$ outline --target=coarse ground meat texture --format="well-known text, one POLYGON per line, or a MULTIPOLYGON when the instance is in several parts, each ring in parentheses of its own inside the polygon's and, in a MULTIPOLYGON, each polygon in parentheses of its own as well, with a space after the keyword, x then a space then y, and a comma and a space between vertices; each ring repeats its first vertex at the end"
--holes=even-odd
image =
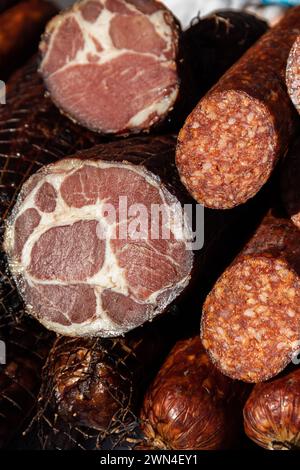
MULTIPOLYGON (((188 284, 193 264, 193 252, 188 249, 190 229, 177 198, 167 188, 158 177, 143 166, 124 162, 124 143, 111 144, 121 153, 119 161, 106 161, 97 159, 97 147, 88 154, 96 159, 80 158, 69 158, 47 166, 31 177, 23 187, 15 207, 7 223, 4 246, 8 255, 10 267, 29 312, 48 328, 69 336, 116 336, 132 329, 151 319, 163 311, 188 284), (161 207, 163 215, 156 217, 153 207, 161 207), (127 206, 123 211, 121 204, 125 197, 127 206), (147 211, 145 216, 139 210, 147 211)), ((151 156, 151 146, 137 146, 135 142, 131 145, 127 142, 128 155, 138 149, 145 151, 145 160, 151 156)), ((160 150, 174 148, 174 139, 158 139, 154 143, 160 150)), ((99 154, 107 152, 105 144, 98 149, 99 154)))
POLYGON ((228 209, 243 203, 254 196, 267 181, 279 158, 284 155, 292 135, 296 129, 296 114, 288 96, 285 84, 285 71, 287 58, 292 44, 300 31, 300 7, 296 7, 288 12, 281 22, 260 38, 220 80, 198 104, 187 119, 179 135, 176 157, 177 165, 182 181, 195 199, 209 208, 228 209))
POLYGON ((129 133, 147 130, 157 123, 163 120, 173 107, 179 91, 179 81, 176 61, 178 56, 180 27, 170 11, 161 3, 155 0, 145 1, 105 0, 82 0, 53 19, 48 25, 40 46, 42 57, 40 71, 54 103, 73 120, 92 130, 102 133, 129 133))
POLYGON ((287 63, 286 74, 286 82, 288 89, 289 95, 292 101, 298 112, 300 112, 300 36, 298 36, 293 45, 290 52, 287 63))
POLYGON ((299 348, 298 342, 300 338, 300 262, 299 231, 290 221, 268 214, 254 236, 242 252, 220 278, 205 301, 201 326, 201 335, 204 345, 213 361, 222 372, 230 377, 248 382, 261 382, 278 374, 291 361, 293 353, 299 348))

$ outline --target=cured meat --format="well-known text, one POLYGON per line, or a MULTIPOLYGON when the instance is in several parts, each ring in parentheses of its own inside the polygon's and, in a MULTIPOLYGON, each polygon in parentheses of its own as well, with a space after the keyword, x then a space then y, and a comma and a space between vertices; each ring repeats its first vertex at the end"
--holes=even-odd
POLYGON ((116 336, 130 330, 161 313, 166 307, 188 284, 193 264, 193 252, 187 248, 191 237, 189 225, 178 200, 155 174, 144 167, 158 161, 164 173, 171 166, 174 153, 175 138, 159 138, 151 139, 113 143, 95 147, 90 151, 45 167, 29 179, 23 187, 11 216, 8 221, 4 245, 9 258, 10 267, 30 313, 37 317, 41 323, 59 333, 74 336, 96 335, 105 336, 116 336), (155 208, 161 208, 163 218, 159 214, 155 208), (133 163, 123 162, 131 159, 133 163))
POLYGON ((195 18, 189 28, 183 32, 182 40, 185 59, 189 61, 194 76, 197 83, 197 96, 199 100, 244 53, 267 31, 268 27, 267 23, 255 15, 243 11, 225 10, 219 10, 207 16, 195 18))
POLYGON ((281 21, 261 38, 220 80, 199 103, 187 119, 179 135, 176 158, 181 180, 196 200, 207 207, 227 209, 243 203, 255 195, 268 179, 278 160, 285 152, 292 135, 296 128, 296 115, 287 93, 284 78, 286 63, 290 48, 300 30, 300 6, 290 10, 281 21))
POLYGON ((300 195, 299 191, 300 173, 300 140, 298 137, 291 147, 285 160, 282 171, 281 186, 282 199, 288 214, 295 225, 300 229, 300 195))
POLYGON ((243 232, 256 222, 265 203, 251 205, 241 210, 226 214, 212 211, 205 214, 205 246, 202 251, 203 220, 200 214, 192 221, 193 214, 182 211, 182 206, 193 202, 179 181, 174 162, 175 138, 171 137, 143 137, 101 145, 43 168, 26 182, 8 221, 4 245, 10 261, 10 267, 29 312, 47 327, 67 336, 84 336, 89 335, 116 336, 132 329, 157 316, 188 286, 191 277, 201 277, 198 295, 206 282, 232 253, 243 240, 243 232), (192 243, 191 224, 197 221, 198 246, 192 243), (191 248, 200 251, 192 273, 194 255, 191 248), (235 235, 233 231, 245 218, 245 224, 235 235), (224 245, 228 240, 228 246, 224 257, 224 245))
POLYGON ((288 89, 289 94, 292 101, 298 112, 300 112, 300 85, 299 87, 300 79, 300 37, 297 37, 291 49, 288 59, 286 71, 286 81, 288 89))
POLYGON ((300 258, 299 231, 289 220, 278 217, 274 214, 268 214, 253 237, 231 265, 220 278, 205 301, 202 318, 201 333, 203 344, 216 366, 226 375, 247 382, 261 382, 279 374, 291 360, 294 351, 298 349, 298 341, 300 337, 300 258))
POLYGON ((226 377, 213 366, 198 337, 180 341, 175 345, 146 394, 141 415, 142 427, 147 443, 152 445, 154 449, 191 450, 211 450, 225 448, 232 444, 237 436, 237 430, 241 422, 242 410, 242 397, 245 393, 245 386, 226 377))
POLYGON ((18 66, 25 62, 36 49, 38 45, 39 38, 44 29, 47 22, 57 11, 56 7, 52 3, 42 0, 24 0, 1 14, 0 17, 0 79, 5 80, 12 71, 18 66))
POLYGON ((23 323, 9 328, 8 337, 4 337, 6 345, 7 358, 6 359, 6 364, 0 371, 0 448, 6 447, 10 440, 21 430, 25 420, 30 414, 36 404, 37 395, 41 384, 40 376, 41 370, 51 343, 51 337, 47 331, 41 332, 39 325, 30 320, 29 327, 23 323))
POLYGON ((78 126, 60 114, 49 98, 45 94, 43 83, 36 71, 37 65, 35 57, 11 77, 7 84, 7 98, 5 106, 0 107, 0 215, 3 220, 14 204, 16 196, 25 180, 43 165, 54 161, 77 150, 93 146, 101 141, 99 136, 78 126))
MULTIPOLYGON (((137 423, 136 415, 146 388, 162 363, 163 359, 179 336, 180 312, 172 312, 171 317, 165 317, 159 322, 147 325, 130 333, 124 337, 109 339, 95 339, 59 337, 55 342, 49 356, 43 372, 43 385, 40 392, 39 405, 37 416, 43 447, 51 447, 54 443, 51 434, 51 425, 59 429, 69 424, 73 430, 77 427, 90 428, 98 431, 98 444, 102 443, 105 438, 124 434, 129 432, 137 423), (56 414, 63 420, 59 425, 55 424, 53 419, 56 414), (43 423, 45 419, 48 426, 43 423), (172 320, 172 328, 169 327, 172 320)), ((92 434, 90 430, 84 429, 85 434, 92 434)))
MULTIPOLYGON (((76 148, 83 148, 93 145, 100 140, 98 136, 81 128, 62 116, 48 98, 44 96, 44 88, 41 80, 36 72, 36 60, 33 60, 12 77, 7 84, 7 105, 0 108, 0 232, 2 249, 3 221, 13 205, 22 184, 28 176, 44 164, 56 160, 76 148)), ((1 445, 6 445, 13 435, 20 430, 24 420, 31 412, 39 389, 40 371, 47 353, 38 346, 39 340, 45 336, 45 331, 38 327, 34 320, 24 315, 23 303, 18 293, 14 282, 8 271, 6 258, 1 248, 0 257, 1 290, 0 295, 0 336, 6 343, 9 356, 7 364, 2 368, 0 376, 0 436, 1 445), (11 407, 7 404, 11 400, 11 407)), ((46 343, 42 341, 41 346, 46 347, 46 343)))
POLYGON ((262 447, 271 450, 299 450, 300 444, 300 369, 298 369, 282 377, 263 384, 257 384, 254 388, 244 408, 244 423, 245 431, 249 438, 262 447))
POLYGON ((173 107, 179 91, 179 81, 176 62, 178 58, 180 27, 171 13, 162 3, 155 0, 128 1, 122 0, 82 0, 53 19, 48 25, 40 47, 42 58, 40 69, 53 101, 70 118, 88 128, 101 133, 129 133, 147 130, 156 123, 161 122, 173 107))

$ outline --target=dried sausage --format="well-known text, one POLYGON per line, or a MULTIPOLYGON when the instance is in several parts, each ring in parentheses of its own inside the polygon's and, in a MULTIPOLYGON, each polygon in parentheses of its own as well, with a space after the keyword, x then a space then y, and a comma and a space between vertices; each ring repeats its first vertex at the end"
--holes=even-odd
POLYGON ((201 330, 203 344, 216 366, 226 375, 247 382, 261 382, 278 374, 291 360, 293 352, 298 349, 297 341, 300 337, 300 264, 299 231, 289 220, 268 214, 254 236, 217 282, 204 303, 201 330))
POLYGON ((263 384, 257 384, 254 388, 244 407, 244 423, 245 431, 249 438, 262 447, 271 450, 299 450, 300 444, 299 436, 300 434, 300 413, 299 409, 300 405, 300 370, 295 370, 287 375, 263 384))
POLYGON ((300 74, 300 60, 299 56, 300 50, 300 37, 298 36, 293 45, 290 52, 288 59, 286 71, 286 81, 288 89, 289 94, 292 101, 298 112, 300 112, 300 96, 299 92, 300 88, 299 84, 300 74))
POLYGON ((175 345, 146 394, 144 401, 141 415, 143 432, 147 442, 157 449, 190 450, 209 450, 225 448, 231 445, 236 438, 242 412, 242 402, 246 389, 243 385, 226 377, 214 367, 203 347, 198 336, 190 339, 180 341, 175 345))
POLYGON ((199 103, 187 119, 179 135, 176 157, 178 169, 183 183, 197 201, 211 208, 227 209, 243 203, 255 195, 268 179, 278 160, 286 151, 292 135, 296 129, 296 114, 288 96, 284 79, 286 63, 290 48, 300 30, 300 7, 295 7, 289 11, 281 21, 258 40, 244 55, 220 80, 199 103))

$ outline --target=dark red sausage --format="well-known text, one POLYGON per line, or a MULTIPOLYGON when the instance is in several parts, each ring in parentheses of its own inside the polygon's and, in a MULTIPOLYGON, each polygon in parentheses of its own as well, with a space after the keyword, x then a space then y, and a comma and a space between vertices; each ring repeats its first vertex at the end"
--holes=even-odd
POLYGON ((288 89, 289 94, 292 101, 298 112, 300 112, 300 100, 299 102, 300 94, 299 92, 300 88, 299 84, 300 76, 300 37, 298 36, 293 45, 290 51, 287 63, 286 74, 286 81, 288 89))
POLYGON ((88 436, 94 437, 94 446, 102 446, 106 437, 117 440, 134 430, 138 423, 137 414, 147 387, 161 365, 165 356, 185 328, 189 328, 189 319, 184 315, 186 323, 182 325, 183 311, 173 308, 169 316, 131 332, 125 336, 112 339, 95 339, 59 337, 54 344, 43 372, 43 383, 40 393, 37 423, 43 448, 56 448, 59 444, 59 437, 54 433, 62 435, 65 429, 70 433, 68 445, 72 445, 72 440, 86 448, 89 444, 88 436), (81 431, 81 436, 77 433, 78 427, 81 431))
POLYGON ((183 32, 182 39, 182 46, 185 59, 189 61, 197 87, 197 96, 199 100, 246 51, 267 31, 268 27, 267 23, 255 15, 243 11, 227 10, 219 10, 207 16, 195 18, 189 28, 183 32))
POLYGON ((172 350, 146 394, 141 415, 142 427, 147 443, 157 449, 190 450, 209 450, 225 448, 231 445, 236 437, 241 418, 243 395, 246 389, 243 385, 224 376, 212 364, 202 345, 199 336, 188 340, 179 341, 172 350))
POLYGON ((46 24, 53 15, 57 12, 57 8, 52 3, 42 0, 25 0, 3 12, 0 16, 0 79, 6 80, 9 74, 17 67, 24 63, 37 48, 40 36, 44 29, 46 24))
POLYGON ((300 31, 300 7, 295 7, 287 12, 284 18, 258 41, 219 81, 198 104, 187 120, 179 135, 176 159, 178 168, 182 181, 196 200, 208 207, 227 209, 243 203, 255 195, 268 179, 280 157, 284 155, 290 140, 296 128, 296 115, 288 95, 285 84, 285 67, 290 48, 300 31))
POLYGON ((232 264, 219 279, 205 301, 202 318, 201 333, 203 344, 216 366, 226 375, 247 382, 261 382, 278 374, 291 361, 293 352, 298 349, 297 343, 300 336, 300 263, 299 230, 288 220, 269 214, 263 221, 256 233, 232 264))
POLYGON ((299 450, 300 446, 300 370, 296 370, 282 377, 263 384, 257 384, 254 388, 244 408, 244 423, 245 431, 249 438, 260 446, 270 450, 299 450))

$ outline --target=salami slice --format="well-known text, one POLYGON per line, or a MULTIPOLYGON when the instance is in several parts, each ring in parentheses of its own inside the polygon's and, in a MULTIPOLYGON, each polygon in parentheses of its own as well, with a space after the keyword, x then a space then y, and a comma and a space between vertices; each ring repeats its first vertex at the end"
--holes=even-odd
POLYGON ((189 339, 180 341, 175 345, 146 394, 141 414, 142 426, 146 441, 154 449, 185 450, 215 450, 232 446, 236 440, 241 419, 243 402, 243 394, 245 399, 245 386, 226 377, 215 368, 211 362, 202 345, 199 336, 189 339))
POLYGON ((231 265, 220 278, 205 301, 201 326, 201 336, 205 347, 216 366, 226 375, 247 382, 261 382, 276 375, 291 361, 293 352, 299 348, 298 343, 300 336, 300 264, 299 231, 289 220, 276 217, 270 214, 265 218, 254 236, 231 265))
POLYGON ((40 49, 43 56, 40 69, 52 98, 58 107, 73 120, 93 130, 103 133, 129 133, 149 129, 152 125, 161 121, 173 107, 179 91, 179 80, 176 62, 178 58, 180 27, 172 14, 162 3, 155 0, 130 1, 120 0, 82 0, 70 9, 60 14, 48 24, 40 49))
POLYGON ((300 140, 298 137, 291 147, 286 158, 284 162, 282 173, 281 182, 281 187, 282 199, 284 203, 286 210, 294 224, 300 229, 300 193, 299 189, 300 175, 300 140))
POLYGON ((293 45, 290 52, 288 59, 286 71, 286 81, 288 89, 289 94, 292 101, 298 112, 300 112, 300 36, 298 36, 293 45))
POLYGON ((3 12, 0 16, 0 80, 6 80, 11 72, 23 63, 29 58, 32 53, 36 51, 41 34, 50 18, 57 13, 57 9, 52 3, 42 0, 25 0, 3 12))
POLYGON ((179 135, 176 159, 182 181, 196 200, 211 208, 229 208, 243 203, 255 195, 268 179, 278 160, 285 152, 290 139, 296 127, 296 116, 286 90, 284 78, 287 58, 292 44, 300 31, 300 7, 295 7, 289 11, 281 21, 261 38, 220 80, 199 103, 187 119, 179 135))

